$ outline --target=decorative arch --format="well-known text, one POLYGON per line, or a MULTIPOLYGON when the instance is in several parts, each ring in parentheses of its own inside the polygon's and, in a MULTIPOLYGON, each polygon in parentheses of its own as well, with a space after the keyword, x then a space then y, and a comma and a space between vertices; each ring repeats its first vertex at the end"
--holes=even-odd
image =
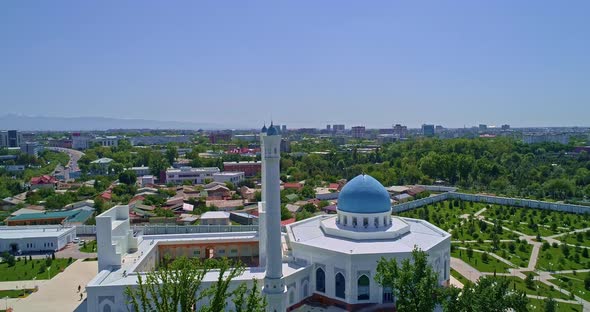
POLYGON ((345 278, 343 274, 339 272, 339 273, 336 274, 335 279, 335 296, 339 298, 346 299, 345 292, 345 278))
POLYGON ((321 292, 325 292, 325 273, 324 271, 321 267, 316 269, 316 291, 321 292))
POLYGON ((294 287, 291 287, 289 290, 288 301, 289 299, 289 305, 291 305, 295 304, 295 291, 294 287))
POLYGON ((357 299, 360 300, 369 300, 370 298, 370 280, 368 276, 363 274, 358 278, 357 283, 357 299))
POLYGON ((301 298, 304 299, 308 297, 309 295, 309 284, 307 280, 302 281, 301 298))

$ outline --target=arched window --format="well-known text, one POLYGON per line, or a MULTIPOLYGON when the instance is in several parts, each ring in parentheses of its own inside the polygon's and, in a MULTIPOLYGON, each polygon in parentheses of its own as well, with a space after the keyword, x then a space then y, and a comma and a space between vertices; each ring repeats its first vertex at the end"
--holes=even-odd
POLYGON ((379 227, 379 220, 376 216, 376 218, 374 218, 374 227, 377 228, 379 227))
POLYGON ((325 292, 325 273, 323 269, 322 268, 318 268, 316 271, 316 291, 321 292, 325 292))
POLYGON ((335 293, 336 297, 344 299, 346 298, 345 295, 345 279, 342 273, 337 273, 335 277, 335 293))
POLYGON ((395 300, 393 300, 393 295, 392 288, 390 287, 384 287, 383 289, 383 293, 382 300, 383 298, 383 303, 391 303, 395 300))
POLYGON ((343 222, 345 226, 348 225, 347 222, 347 216, 345 216, 347 215, 343 216, 343 220, 345 220, 343 222))
POLYGON ((308 282, 306 281, 304 281, 302 285, 302 298, 304 299, 308 297, 309 296, 308 287, 308 282))
POLYGON ((352 222, 353 227, 356 227, 357 225, 357 218, 355 217, 353 217, 352 222))
POLYGON ((105 304, 103 307, 103 312, 111 312, 111 306, 109 304, 105 304))
POLYGON ((292 305, 295 303, 295 292, 293 288, 291 288, 291 290, 289 292, 289 304, 292 305))
POLYGON ((368 227, 369 223, 369 219, 365 217, 364 219, 363 217, 363 225, 366 229, 368 227))
POLYGON ((384 216, 383 219, 383 225, 386 226, 388 225, 387 218, 387 216, 384 216))
POLYGON ((357 299, 360 300, 369 300, 370 298, 370 282, 369 278, 365 275, 363 275, 357 279, 357 291, 358 295, 357 299))

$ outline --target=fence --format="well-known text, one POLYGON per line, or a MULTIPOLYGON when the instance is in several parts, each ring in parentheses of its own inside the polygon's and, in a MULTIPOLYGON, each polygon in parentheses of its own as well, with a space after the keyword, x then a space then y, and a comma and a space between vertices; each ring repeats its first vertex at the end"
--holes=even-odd
POLYGON ((590 214, 590 207, 571 204, 547 202, 535 200, 513 198, 484 195, 448 192, 417 200, 393 206, 393 211, 397 213, 417 208, 449 199, 460 199, 466 201, 481 202, 486 203, 521 207, 539 209, 550 210, 581 214, 590 214))
MULTIPOLYGON (((142 231, 144 235, 176 234, 199 233, 209 233, 232 232, 239 232, 258 231, 258 225, 252 225, 191 225, 184 226, 176 225, 134 225, 130 227, 136 232, 142 231)), ((76 227, 76 235, 96 235, 96 226, 92 225, 80 225, 76 227)))

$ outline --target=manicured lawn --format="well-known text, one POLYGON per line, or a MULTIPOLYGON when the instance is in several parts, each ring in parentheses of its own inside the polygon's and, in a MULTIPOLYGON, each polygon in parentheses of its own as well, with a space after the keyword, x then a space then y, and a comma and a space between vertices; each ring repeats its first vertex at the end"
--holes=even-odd
POLYGON ((556 247, 551 246, 547 249, 541 249, 536 267, 537 269, 547 271, 576 270, 590 268, 590 258, 586 258, 582 256, 582 248, 567 247, 569 254, 567 257, 560 245, 556 247))
POLYGON ((498 273, 507 273, 510 266, 506 264, 491 256, 489 256, 487 263, 482 260, 482 253, 473 252, 472 258, 467 258, 467 250, 462 250, 456 249, 451 252, 451 256, 457 258, 461 259, 475 268, 481 272, 492 272, 496 271, 498 273))
POLYGON ((23 294, 23 290, 21 289, 15 289, 13 290, 0 290, 0 298, 6 298, 4 297, 13 298, 23 298, 27 296, 35 290, 33 289, 27 289, 24 291, 25 295, 24 297, 23 294))
POLYGON ((572 234, 568 234, 560 237, 555 238, 561 241, 562 242, 575 245, 578 246, 585 246, 590 247, 590 229, 589 231, 572 234))
POLYGON ((534 289, 527 288, 524 280, 517 277, 499 277, 504 278, 511 280, 510 287, 514 287, 518 290, 524 291, 526 294, 542 296, 563 299, 569 300, 569 297, 555 289, 551 289, 550 286, 535 280, 534 283, 534 289))
POLYGON ((467 285, 465 284, 470 283, 470 281, 458 272, 451 268, 451 275, 460 282, 464 285, 467 285))
POLYGON ((554 274, 555 279, 549 280, 553 283, 563 288, 588 301, 590 301, 590 291, 584 288, 584 279, 590 275, 589 271, 584 273, 568 274, 554 274))
POLYGON ((535 235, 539 233, 543 236, 548 236, 566 232, 575 229, 584 228, 590 226, 590 221, 583 215, 555 211, 525 208, 520 208, 496 205, 492 205, 483 213, 489 221, 496 219, 503 221, 503 225, 509 228, 523 233, 529 235, 535 235))
MULTIPOLYGON (((556 302, 556 311, 559 312, 582 312, 582 305, 577 304, 573 304, 558 302, 556 302)), ((528 298, 529 301, 528 308, 529 311, 538 311, 540 312, 545 311, 545 304, 544 300, 543 300, 528 298)))
POLYGON ((81 252, 92 253, 96 252, 97 250, 97 244, 96 240, 91 240, 93 241, 86 242, 86 244, 81 246, 80 249, 81 252))
POLYGON ((49 275, 52 277, 58 274, 66 268, 70 264, 68 259, 57 259, 53 260, 50 269, 41 270, 47 261, 44 259, 35 259, 27 261, 26 265, 24 260, 17 261, 15 265, 10 268, 7 263, 0 263, 0 281, 32 280, 35 276, 38 279, 48 279, 49 275))
MULTIPOLYGON (((487 204, 479 203, 464 202, 458 206, 453 206, 451 201, 446 201, 400 213, 400 216, 422 219, 426 220, 443 229, 452 233, 452 240, 476 240, 478 239, 487 240, 492 238, 493 225, 488 224, 484 224, 478 220, 473 216, 476 212, 488 206, 487 204), (463 215, 472 215, 471 220, 460 217, 463 215)), ((497 235, 499 239, 513 239, 518 237, 512 233, 500 229, 497 235)))
POLYGON ((472 249, 487 251, 489 253, 493 253, 509 261, 518 266, 527 268, 530 258, 532 250, 532 246, 527 243, 523 241, 513 242, 503 242, 499 243, 498 247, 499 249, 494 251, 492 243, 484 242, 486 243, 475 243, 453 244, 457 246, 466 247, 471 246, 472 249), (514 246, 511 252, 510 246, 512 245, 514 246))

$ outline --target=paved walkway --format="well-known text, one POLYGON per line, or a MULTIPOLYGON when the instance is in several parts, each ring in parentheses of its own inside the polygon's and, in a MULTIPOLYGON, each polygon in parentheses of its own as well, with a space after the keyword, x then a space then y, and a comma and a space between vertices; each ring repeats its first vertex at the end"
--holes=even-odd
POLYGON ((79 245, 74 243, 70 243, 63 249, 57 252, 56 253, 56 257, 59 258, 68 258, 73 257, 71 258, 78 259, 95 258, 97 257, 97 253, 89 253, 81 252, 80 250, 80 246, 79 245))
POLYGON ((77 291, 78 284, 82 286, 82 293, 85 292, 84 286, 97 274, 97 261, 91 261, 85 262, 81 260, 77 260, 72 264, 63 272, 59 274, 52 279, 41 284, 38 291, 22 299, 12 299, 8 301, 9 305, 17 312, 25 311, 28 312, 48 312, 52 311, 59 312, 76 310, 81 303, 79 294, 77 291))
POLYGON ((547 238, 555 238, 569 234, 574 234, 580 232, 585 232, 590 230, 590 227, 587 228, 579 229, 572 231, 558 234, 546 237, 547 238))
POLYGON ((472 282, 476 282, 482 275, 482 273, 468 264, 462 260, 457 258, 451 257, 451 268, 452 268, 470 281, 472 282))

